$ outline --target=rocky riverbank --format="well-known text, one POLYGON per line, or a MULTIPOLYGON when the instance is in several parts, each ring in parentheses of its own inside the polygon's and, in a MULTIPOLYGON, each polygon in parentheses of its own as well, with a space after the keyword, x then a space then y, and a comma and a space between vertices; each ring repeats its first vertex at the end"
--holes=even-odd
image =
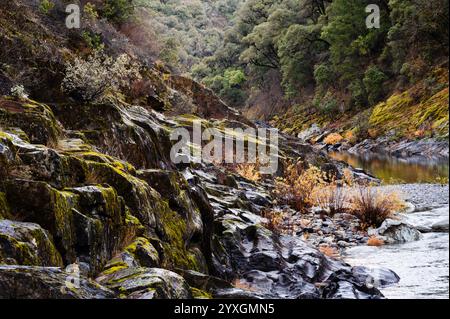
POLYGON ((349 148, 338 147, 338 150, 345 150, 351 153, 357 154, 372 153, 378 153, 405 159, 414 160, 414 158, 429 158, 433 159, 446 158, 448 159, 449 155, 449 145, 448 140, 439 139, 434 139, 408 140, 392 141, 390 137, 386 136, 378 139, 367 139, 349 148))
MULTIPOLYGON (((313 246, 319 248, 326 249, 337 257, 344 252, 346 248, 362 245, 367 245, 369 239, 371 235, 377 234, 374 230, 364 231, 360 230, 361 223, 357 218, 350 214, 342 213, 338 213, 331 217, 327 216, 321 209, 313 209, 307 213, 301 213, 284 207, 284 214, 283 231, 298 236, 302 238, 313 246)), ((397 193, 399 197, 405 201, 406 205, 405 209, 401 213, 411 214, 417 212, 425 211, 448 206, 449 200, 448 195, 449 189, 449 185, 427 184, 400 184, 398 185, 391 185, 374 187, 374 191, 379 191, 388 194, 397 193)), ((392 222, 388 222, 380 232, 394 231, 393 229, 404 230, 405 234, 400 234, 397 240, 412 240, 419 237, 418 232, 410 229, 405 225, 392 222)), ((439 224, 440 229, 448 229, 448 217, 446 223, 444 219, 439 224)), ((404 215, 398 213, 394 218, 404 215)), ((349 193, 353 191, 350 187, 347 191, 349 193)), ((420 231, 424 231, 424 228, 419 228, 420 231)))

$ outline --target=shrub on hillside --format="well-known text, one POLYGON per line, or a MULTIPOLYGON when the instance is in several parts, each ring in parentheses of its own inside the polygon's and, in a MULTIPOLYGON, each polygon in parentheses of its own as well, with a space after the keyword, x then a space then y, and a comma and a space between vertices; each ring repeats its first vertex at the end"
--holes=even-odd
POLYGON ((134 11, 133 0, 106 0, 104 5, 102 9, 102 15, 112 22, 118 24, 120 24, 126 21, 130 18, 134 11))
POLYGON ((383 82, 387 80, 387 76, 376 66, 371 66, 366 70, 363 81, 368 97, 368 101, 370 105, 374 105, 378 102, 381 97, 382 93, 382 88, 383 82))
POLYGON ((63 92, 83 101, 98 101, 104 96, 107 91, 113 91, 118 92, 128 88, 132 82, 141 78, 139 71, 139 66, 131 60, 129 56, 125 54, 121 55, 115 59, 104 54, 100 51, 95 51, 93 55, 89 56, 86 60, 76 57, 73 62, 67 64, 65 77, 62 82, 62 88, 63 92))

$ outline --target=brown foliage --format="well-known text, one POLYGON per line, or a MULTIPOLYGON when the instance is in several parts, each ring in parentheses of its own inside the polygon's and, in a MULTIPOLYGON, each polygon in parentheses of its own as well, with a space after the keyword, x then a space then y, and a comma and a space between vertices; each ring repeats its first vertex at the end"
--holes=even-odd
POLYGON ((285 215, 283 211, 275 211, 269 210, 263 212, 262 217, 266 218, 268 221, 264 225, 266 228, 276 233, 282 233, 284 228, 283 225, 284 217, 285 215))
POLYGON ((393 213, 404 207, 404 202, 399 197, 397 193, 392 193, 388 194, 378 191, 377 191, 370 187, 359 187, 351 201, 351 210, 352 214, 359 218, 362 223, 362 228, 367 228, 372 226, 377 227, 381 226, 384 220, 392 216, 393 213))
POLYGON ((372 236, 368 239, 367 244, 368 246, 372 246, 377 247, 382 246, 384 245, 384 241, 381 239, 375 236, 372 236))
POLYGON ((274 194, 284 203, 299 211, 304 211, 315 203, 314 194, 314 190, 323 186, 326 185, 326 178, 325 173, 318 168, 310 165, 308 169, 304 169, 300 163, 288 165, 285 172, 285 177, 276 179, 274 194))
POLYGON ((328 246, 321 246, 323 247, 319 247, 319 251, 328 257, 336 259, 340 257, 339 253, 335 248, 328 246))
POLYGON ((257 182, 261 179, 261 175, 257 164, 253 164, 249 163, 247 164, 240 164, 234 167, 234 169, 236 173, 250 181, 257 182))
POLYGON ((328 145, 334 145, 341 142, 344 138, 338 133, 331 133, 324 139, 324 143, 328 145))

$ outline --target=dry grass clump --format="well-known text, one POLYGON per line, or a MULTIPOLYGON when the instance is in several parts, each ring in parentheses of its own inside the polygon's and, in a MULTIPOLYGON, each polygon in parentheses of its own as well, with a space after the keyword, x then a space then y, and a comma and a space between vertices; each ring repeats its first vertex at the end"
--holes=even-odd
POLYGON ((292 234, 295 232, 296 226, 293 219, 288 215, 286 211, 280 210, 267 210, 263 211, 261 216, 267 219, 267 222, 264 223, 263 226, 275 233, 280 234, 284 233, 285 234, 292 234))
POLYGON ((340 256, 339 252, 335 248, 328 246, 321 246, 320 248, 319 246, 319 251, 328 257, 336 259, 340 258, 340 256))
POLYGON ((327 212, 327 213, 331 218, 337 213, 344 212, 348 210, 348 191, 345 187, 341 186, 336 183, 331 183, 330 185, 319 188, 314 188, 313 195, 315 199, 315 205, 320 207, 327 212))
POLYGON ((303 212, 315 203, 314 192, 315 188, 320 188, 326 185, 326 174, 318 168, 314 166, 310 166, 305 170, 300 163, 291 164, 286 168, 285 177, 276 179, 274 194, 284 203, 299 211, 303 212))
POLYGON ((368 246, 379 247, 384 245, 384 241, 376 236, 372 236, 368 239, 367 244, 368 246))
POLYGON ((391 217, 394 212, 404 208, 404 201, 400 199, 399 195, 396 193, 389 193, 389 194, 375 190, 371 187, 359 187, 355 194, 351 199, 351 213, 359 219, 362 223, 361 228, 365 229, 372 226, 375 227, 380 227, 384 220, 391 217))
POLYGON ((344 138, 338 133, 331 133, 324 139, 324 143, 328 145, 334 145, 341 142, 344 138))
POLYGON ((261 176, 258 165, 249 163, 247 164, 240 164, 236 166, 235 166, 234 170, 236 173, 250 181, 257 182, 261 180, 261 176))

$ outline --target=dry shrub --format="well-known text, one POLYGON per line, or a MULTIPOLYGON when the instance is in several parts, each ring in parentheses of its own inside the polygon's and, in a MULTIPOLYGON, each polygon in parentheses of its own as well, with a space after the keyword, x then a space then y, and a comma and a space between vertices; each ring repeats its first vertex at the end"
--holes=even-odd
POLYGON ((232 284, 235 288, 243 290, 252 292, 256 292, 257 290, 256 288, 251 286, 251 285, 244 281, 240 279, 235 279, 232 283, 232 284))
POLYGON ((364 187, 360 186, 351 200, 351 213, 361 221, 363 229, 373 226, 374 227, 379 227, 387 218, 391 217, 394 212, 404 208, 404 203, 397 193, 386 193, 378 191, 370 187, 364 187))
POLYGON ((234 169, 236 173, 250 181, 256 182, 261 180, 261 175, 257 164, 253 164, 249 163, 247 164, 241 164, 237 165, 234 169))
POLYGON ((348 211, 348 196, 345 188, 335 183, 333 183, 329 185, 321 188, 316 188, 313 193, 315 198, 315 205, 320 207, 327 212, 330 217, 333 217, 336 213, 348 211))
POLYGON ((351 170, 347 168, 346 167, 343 171, 343 183, 344 181, 345 185, 350 186, 350 187, 354 185, 354 178, 351 170))
POLYGON ((262 217, 266 218, 268 221, 264 225, 266 228, 274 232, 279 234, 283 232, 284 228, 284 224, 285 214, 283 211, 277 210, 279 211, 273 210, 267 210, 262 213, 262 217))
POLYGON ((346 131, 343 136, 349 143, 354 144, 357 142, 357 137, 354 133, 353 131, 346 131))
POLYGON ((328 145, 334 145, 341 142, 344 138, 338 133, 331 133, 324 139, 324 143, 328 145))
POLYGON ((319 246, 319 251, 328 257, 336 259, 340 257, 340 255, 338 251, 334 248, 329 246, 321 246, 320 248, 319 246))
POLYGON ((108 56, 101 50, 97 50, 85 60, 76 56, 73 62, 67 64, 64 78, 61 85, 63 92, 85 101, 96 101, 101 100, 107 91, 119 92, 129 88, 131 82, 141 79, 140 70, 140 65, 132 60, 130 56, 123 54, 115 58, 108 56))
POLYGON ((320 188, 326 185, 326 174, 318 168, 314 166, 310 166, 305 170, 299 162, 295 164, 291 164, 286 168, 285 177, 283 178, 277 178, 275 185, 275 189, 274 194, 284 203, 299 211, 303 212, 315 203, 314 195, 314 191, 316 188, 320 188))
POLYGON ((372 246, 377 247, 382 246, 384 245, 384 241, 376 236, 372 236, 368 239, 367 244, 368 246, 372 246))

